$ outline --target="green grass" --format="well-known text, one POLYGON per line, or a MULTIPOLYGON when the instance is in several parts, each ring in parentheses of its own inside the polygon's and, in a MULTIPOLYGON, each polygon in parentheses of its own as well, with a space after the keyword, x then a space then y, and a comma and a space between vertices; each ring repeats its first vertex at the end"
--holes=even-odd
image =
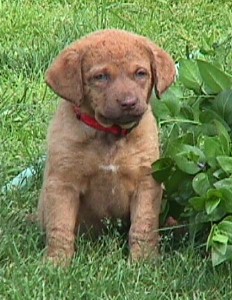
MULTIPOLYGON (((45 87, 43 75, 49 64, 62 48, 81 36, 95 30, 105 28, 122 28, 148 36, 171 53, 176 60, 185 54, 187 44, 191 50, 198 49, 203 45, 206 38, 210 38, 213 43, 222 40, 231 33, 232 7, 231 1, 187 0, 150 0, 120 1, 36 0, 0 0, 0 166, 0 187, 28 166, 35 163, 45 152, 45 140, 48 124, 57 105, 57 98, 45 87)), ((231 299, 231 264, 226 264, 216 269, 212 268, 210 259, 186 243, 174 249, 170 240, 164 242, 158 262, 131 264, 127 259, 127 250, 126 239, 120 238, 116 232, 96 243, 81 239, 78 254, 69 269, 55 269, 42 263, 44 236, 35 225, 26 222, 26 215, 36 209, 41 181, 40 177, 29 186, 22 190, 0 195, 0 299, 199 299, 231 299)))

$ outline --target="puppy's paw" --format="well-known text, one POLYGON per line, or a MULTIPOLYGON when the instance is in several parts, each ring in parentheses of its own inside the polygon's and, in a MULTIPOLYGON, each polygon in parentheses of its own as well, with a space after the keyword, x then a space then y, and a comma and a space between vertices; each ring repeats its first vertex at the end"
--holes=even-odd
POLYGON ((55 267, 66 267, 70 266, 72 260, 73 254, 74 253, 69 253, 62 251, 55 250, 57 251, 52 250, 54 251, 48 251, 44 256, 43 260, 44 264, 50 264, 54 266, 55 267))
POLYGON ((146 243, 142 242, 140 243, 138 242, 131 245, 130 250, 130 257, 132 261, 132 262, 145 261, 153 259, 158 257, 159 255, 159 251, 158 246, 156 242, 152 243, 146 243))
POLYGON ((60 247, 56 244, 57 245, 52 244, 54 245, 48 245, 47 251, 45 253, 44 258, 44 262, 46 263, 50 263, 54 266, 58 267, 58 266, 62 267, 66 267, 70 265, 72 258, 74 254, 74 247, 70 245, 65 244, 60 247))

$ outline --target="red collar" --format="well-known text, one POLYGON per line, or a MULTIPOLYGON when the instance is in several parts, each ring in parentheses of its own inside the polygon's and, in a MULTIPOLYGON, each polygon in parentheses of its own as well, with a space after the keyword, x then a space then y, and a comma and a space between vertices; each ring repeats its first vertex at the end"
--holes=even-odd
POLYGON ((81 113, 80 108, 81 107, 75 106, 74 107, 74 111, 76 115, 77 119, 78 119, 90 127, 91 127, 100 131, 111 133, 114 135, 119 136, 126 136, 130 131, 130 129, 124 129, 119 126, 115 125, 114 125, 110 127, 105 127, 98 123, 96 119, 84 113, 81 113))

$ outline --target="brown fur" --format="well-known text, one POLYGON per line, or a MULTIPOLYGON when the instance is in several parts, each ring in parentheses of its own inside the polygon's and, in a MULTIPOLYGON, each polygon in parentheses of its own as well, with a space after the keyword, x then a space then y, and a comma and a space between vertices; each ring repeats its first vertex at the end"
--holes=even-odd
POLYGON ((49 86, 60 96, 67 101, 62 101, 52 123, 48 138, 48 156, 43 186, 39 203, 39 219, 46 231, 47 243, 47 258, 58 264, 64 259, 68 260, 74 255, 74 242, 80 228, 92 228, 96 231, 102 230, 104 218, 119 218, 130 220, 129 243, 132 259, 138 259, 157 252, 159 215, 162 192, 161 186, 152 179, 151 172, 151 164, 159 158, 159 147, 157 126, 150 107, 149 100, 154 86, 159 96, 171 85, 175 78, 175 66, 169 55, 147 39, 124 31, 116 30, 105 30, 90 35, 71 45, 59 55, 47 72, 46 79, 49 86), (81 111, 93 116, 106 127, 116 124, 122 127, 137 123, 136 127, 125 137, 117 137, 110 133, 101 132, 89 127, 77 119, 73 110, 73 105, 81 106, 81 111))

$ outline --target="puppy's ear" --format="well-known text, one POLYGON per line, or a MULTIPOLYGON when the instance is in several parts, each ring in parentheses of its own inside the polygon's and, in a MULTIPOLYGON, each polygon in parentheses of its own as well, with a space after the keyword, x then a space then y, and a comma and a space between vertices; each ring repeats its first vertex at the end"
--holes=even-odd
POLYGON ((46 73, 45 80, 49 87, 57 94, 61 97, 65 99, 75 103, 75 104, 79 105, 83 96, 82 76, 81 71, 81 61, 80 54, 74 49, 69 48, 63 51, 55 60, 49 68, 46 73))
POLYGON ((149 41, 148 42, 149 47, 152 52, 153 59, 152 62, 152 69, 154 80, 154 84, 156 95, 159 98, 168 88, 176 79, 176 71, 175 64, 173 60, 169 54, 160 48, 156 45, 149 41))

